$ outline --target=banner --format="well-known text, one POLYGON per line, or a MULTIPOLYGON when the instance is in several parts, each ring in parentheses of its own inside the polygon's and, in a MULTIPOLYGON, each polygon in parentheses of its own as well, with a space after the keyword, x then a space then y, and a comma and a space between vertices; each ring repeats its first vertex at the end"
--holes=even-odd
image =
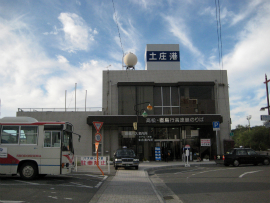
MULTIPOLYGON (((96 166, 97 164, 97 157, 91 156, 84 156, 86 157, 81 157, 81 166, 86 165, 92 166, 96 166)), ((99 162, 99 166, 106 166, 106 157, 98 157, 99 162)))
POLYGON ((201 139, 201 146, 211 146, 211 139, 201 139))

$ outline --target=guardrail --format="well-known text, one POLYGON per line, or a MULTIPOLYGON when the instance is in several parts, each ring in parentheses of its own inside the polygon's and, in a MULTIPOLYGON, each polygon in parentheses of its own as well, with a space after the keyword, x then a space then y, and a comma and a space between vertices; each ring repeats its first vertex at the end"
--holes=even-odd
POLYGON ((73 108, 18 108, 18 112, 80 112, 97 111, 102 111, 102 107, 89 107, 85 108, 81 107, 83 108, 75 108, 77 109, 73 108))
MULTIPOLYGON (((85 169, 90 169, 89 171, 95 167, 94 169, 97 169, 94 171, 99 171, 98 167, 97 166, 97 161, 96 156, 82 155, 75 155, 75 169, 76 173, 78 170, 78 166, 81 167, 88 167, 85 169)), ((99 167, 103 168, 101 169, 106 169, 107 167, 107 171, 102 171, 109 174, 110 174, 110 156, 100 156, 98 157, 99 161, 99 167)))

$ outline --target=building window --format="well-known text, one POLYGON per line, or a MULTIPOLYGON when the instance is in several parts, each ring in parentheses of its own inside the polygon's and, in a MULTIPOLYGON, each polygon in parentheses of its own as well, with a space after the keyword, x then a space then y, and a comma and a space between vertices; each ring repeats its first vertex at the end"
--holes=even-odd
POLYGON ((180 104, 181 108, 180 110, 181 114, 215 114, 215 107, 214 90, 214 86, 181 86, 180 89, 180 104))
POLYGON ((179 92, 179 88, 178 87, 170 86, 166 87, 160 86, 162 87, 154 87, 154 103, 155 115, 167 115, 180 114, 179 92))
MULTIPOLYGON (((146 105, 145 102, 150 102, 148 103, 152 104, 153 98, 153 86, 119 86, 118 89, 118 114, 121 115, 136 115, 136 110, 135 112, 134 108, 138 110, 139 111, 147 107, 147 103, 146 105)), ((153 112, 149 112, 150 115, 153 112)))

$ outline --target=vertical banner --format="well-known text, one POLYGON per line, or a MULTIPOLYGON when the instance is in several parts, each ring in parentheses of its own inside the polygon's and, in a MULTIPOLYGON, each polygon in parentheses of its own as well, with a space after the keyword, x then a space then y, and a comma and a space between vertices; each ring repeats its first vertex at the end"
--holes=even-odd
POLYGON ((161 161, 161 154, 160 147, 155 147, 155 160, 157 161, 161 161))

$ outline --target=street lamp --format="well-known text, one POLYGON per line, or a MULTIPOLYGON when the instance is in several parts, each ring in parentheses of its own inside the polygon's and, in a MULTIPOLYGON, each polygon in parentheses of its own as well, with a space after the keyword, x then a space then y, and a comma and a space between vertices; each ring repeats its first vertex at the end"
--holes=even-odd
POLYGON ((249 132, 250 130, 250 120, 252 117, 250 114, 248 117, 247 115, 247 119, 249 124, 249 132))
POLYGON ((153 108, 150 104, 150 102, 149 102, 145 102, 141 103, 134 105, 134 109, 136 113, 137 119, 137 121, 134 126, 134 130, 136 130, 137 140, 136 149, 136 153, 138 157, 138 125, 139 119, 139 115, 143 110, 143 113, 141 114, 145 119, 148 115, 145 109, 141 109, 140 112, 137 107, 139 105, 147 104, 148 103, 147 110, 151 111, 153 108))
POLYGON ((266 107, 261 107, 260 111, 265 111, 265 109, 269 109, 270 107, 270 106, 266 107))

